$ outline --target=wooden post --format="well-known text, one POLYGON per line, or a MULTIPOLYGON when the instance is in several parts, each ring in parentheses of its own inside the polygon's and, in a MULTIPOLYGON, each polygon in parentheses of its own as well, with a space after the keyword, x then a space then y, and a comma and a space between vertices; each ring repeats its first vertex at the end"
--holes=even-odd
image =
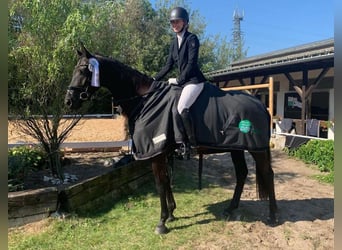
POLYGON ((269 84, 257 84, 255 85, 238 86, 224 88, 220 88, 225 91, 234 90, 244 90, 253 89, 264 88, 268 88, 269 86, 269 84))
POLYGON ((305 135, 306 135, 306 128, 305 124, 306 116, 306 104, 307 98, 305 97, 306 95, 306 85, 303 84, 302 89, 302 94, 301 99, 302 97, 302 102, 301 119, 302 133, 300 134, 305 135))
POLYGON ((271 118, 270 125, 271 131, 270 131, 272 134, 273 120, 273 111, 274 107, 273 102, 273 98, 274 86, 273 77, 270 77, 269 79, 269 83, 259 84, 250 85, 240 86, 229 87, 225 88, 220 88, 225 91, 232 90, 246 90, 251 89, 268 88, 269 92, 269 107, 267 108, 269 113, 270 113, 271 118))
POLYGON ((302 101, 301 119, 302 129, 302 135, 306 135, 306 124, 305 122, 307 118, 306 116, 307 102, 307 94, 308 78, 308 71, 309 70, 305 69, 303 71, 303 75, 302 92, 302 97, 301 95, 302 101))
POLYGON ((272 134, 273 122, 273 108, 274 110, 273 103, 273 98, 274 86, 273 77, 270 77, 269 80, 269 111, 271 119, 271 125, 270 123, 271 132, 272 134))

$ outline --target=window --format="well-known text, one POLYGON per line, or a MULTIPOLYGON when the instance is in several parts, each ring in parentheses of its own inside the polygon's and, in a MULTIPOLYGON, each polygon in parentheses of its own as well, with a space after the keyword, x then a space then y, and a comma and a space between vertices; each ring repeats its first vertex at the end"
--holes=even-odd
POLYGON ((285 93, 284 108, 284 118, 290 118, 297 119, 301 119, 301 113, 302 101, 298 93, 294 92, 295 93, 285 93))
MULTIPOLYGON (((328 120, 329 114, 329 93, 327 92, 314 92, 313 94, 312 92, 311 107, 311 116, 308 112, 308 118, 316 119, 321 120, 328 120)), ((285 93, 284 108, 284 117, 287 118, 297 119, 301 119, 301 113, 302 101, 298 93, 294 92, 292 93, 285 93)))
POLYGON ((314 92, 313 94, 312 92, 311 109, 311 118, 312 118, 320 120, 328 120, 329 116, 329 93, 327 92, 314 92))

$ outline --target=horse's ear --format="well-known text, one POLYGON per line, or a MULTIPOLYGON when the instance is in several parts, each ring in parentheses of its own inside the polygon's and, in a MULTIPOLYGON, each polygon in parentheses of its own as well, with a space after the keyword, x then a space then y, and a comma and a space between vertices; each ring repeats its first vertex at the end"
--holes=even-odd
POLYGON ((81 55, 83 55, 87 58, 89 58, 93 57, 91 53, 87 50, 82 42, 81 43, 81 55))
POLYGON ((76 51, 77 51, 78 56, 82 56, 82 52, 77 49, 76 51))

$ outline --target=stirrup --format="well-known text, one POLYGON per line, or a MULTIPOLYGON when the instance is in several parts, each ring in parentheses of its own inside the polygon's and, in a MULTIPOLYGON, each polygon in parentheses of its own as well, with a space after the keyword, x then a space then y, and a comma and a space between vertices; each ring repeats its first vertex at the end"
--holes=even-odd
POLYGON ((189 144, 187 143, 181 143, 179 147, 180 148, 175 149, 176 154, 179 159, 188 159, 189 161, 190 157, 190 153, 191 149, 189 144))

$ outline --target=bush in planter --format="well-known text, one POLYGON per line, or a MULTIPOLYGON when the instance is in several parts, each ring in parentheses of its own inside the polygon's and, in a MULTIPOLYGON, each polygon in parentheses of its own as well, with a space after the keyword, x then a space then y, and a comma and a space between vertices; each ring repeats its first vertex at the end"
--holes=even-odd
POLYGON ((317 165, 320 171, 323 172, 329 173, 328 175, 318 178, 324 181, 330 183, 334 182, 334 140, 310 140, 305 144, 296 149, 286 151, 290 156, 294 156, 302 160, 306 163, 313 164, 317 165))
POLYGON ((8 149, 8 187, 9 191, 17 191, 23 189, 23 183, 25 178, 29 172, 45 168, 46 162, 46 155, 43 150, 38 147, 25 146, 13 147, 15 148, 8 149))

